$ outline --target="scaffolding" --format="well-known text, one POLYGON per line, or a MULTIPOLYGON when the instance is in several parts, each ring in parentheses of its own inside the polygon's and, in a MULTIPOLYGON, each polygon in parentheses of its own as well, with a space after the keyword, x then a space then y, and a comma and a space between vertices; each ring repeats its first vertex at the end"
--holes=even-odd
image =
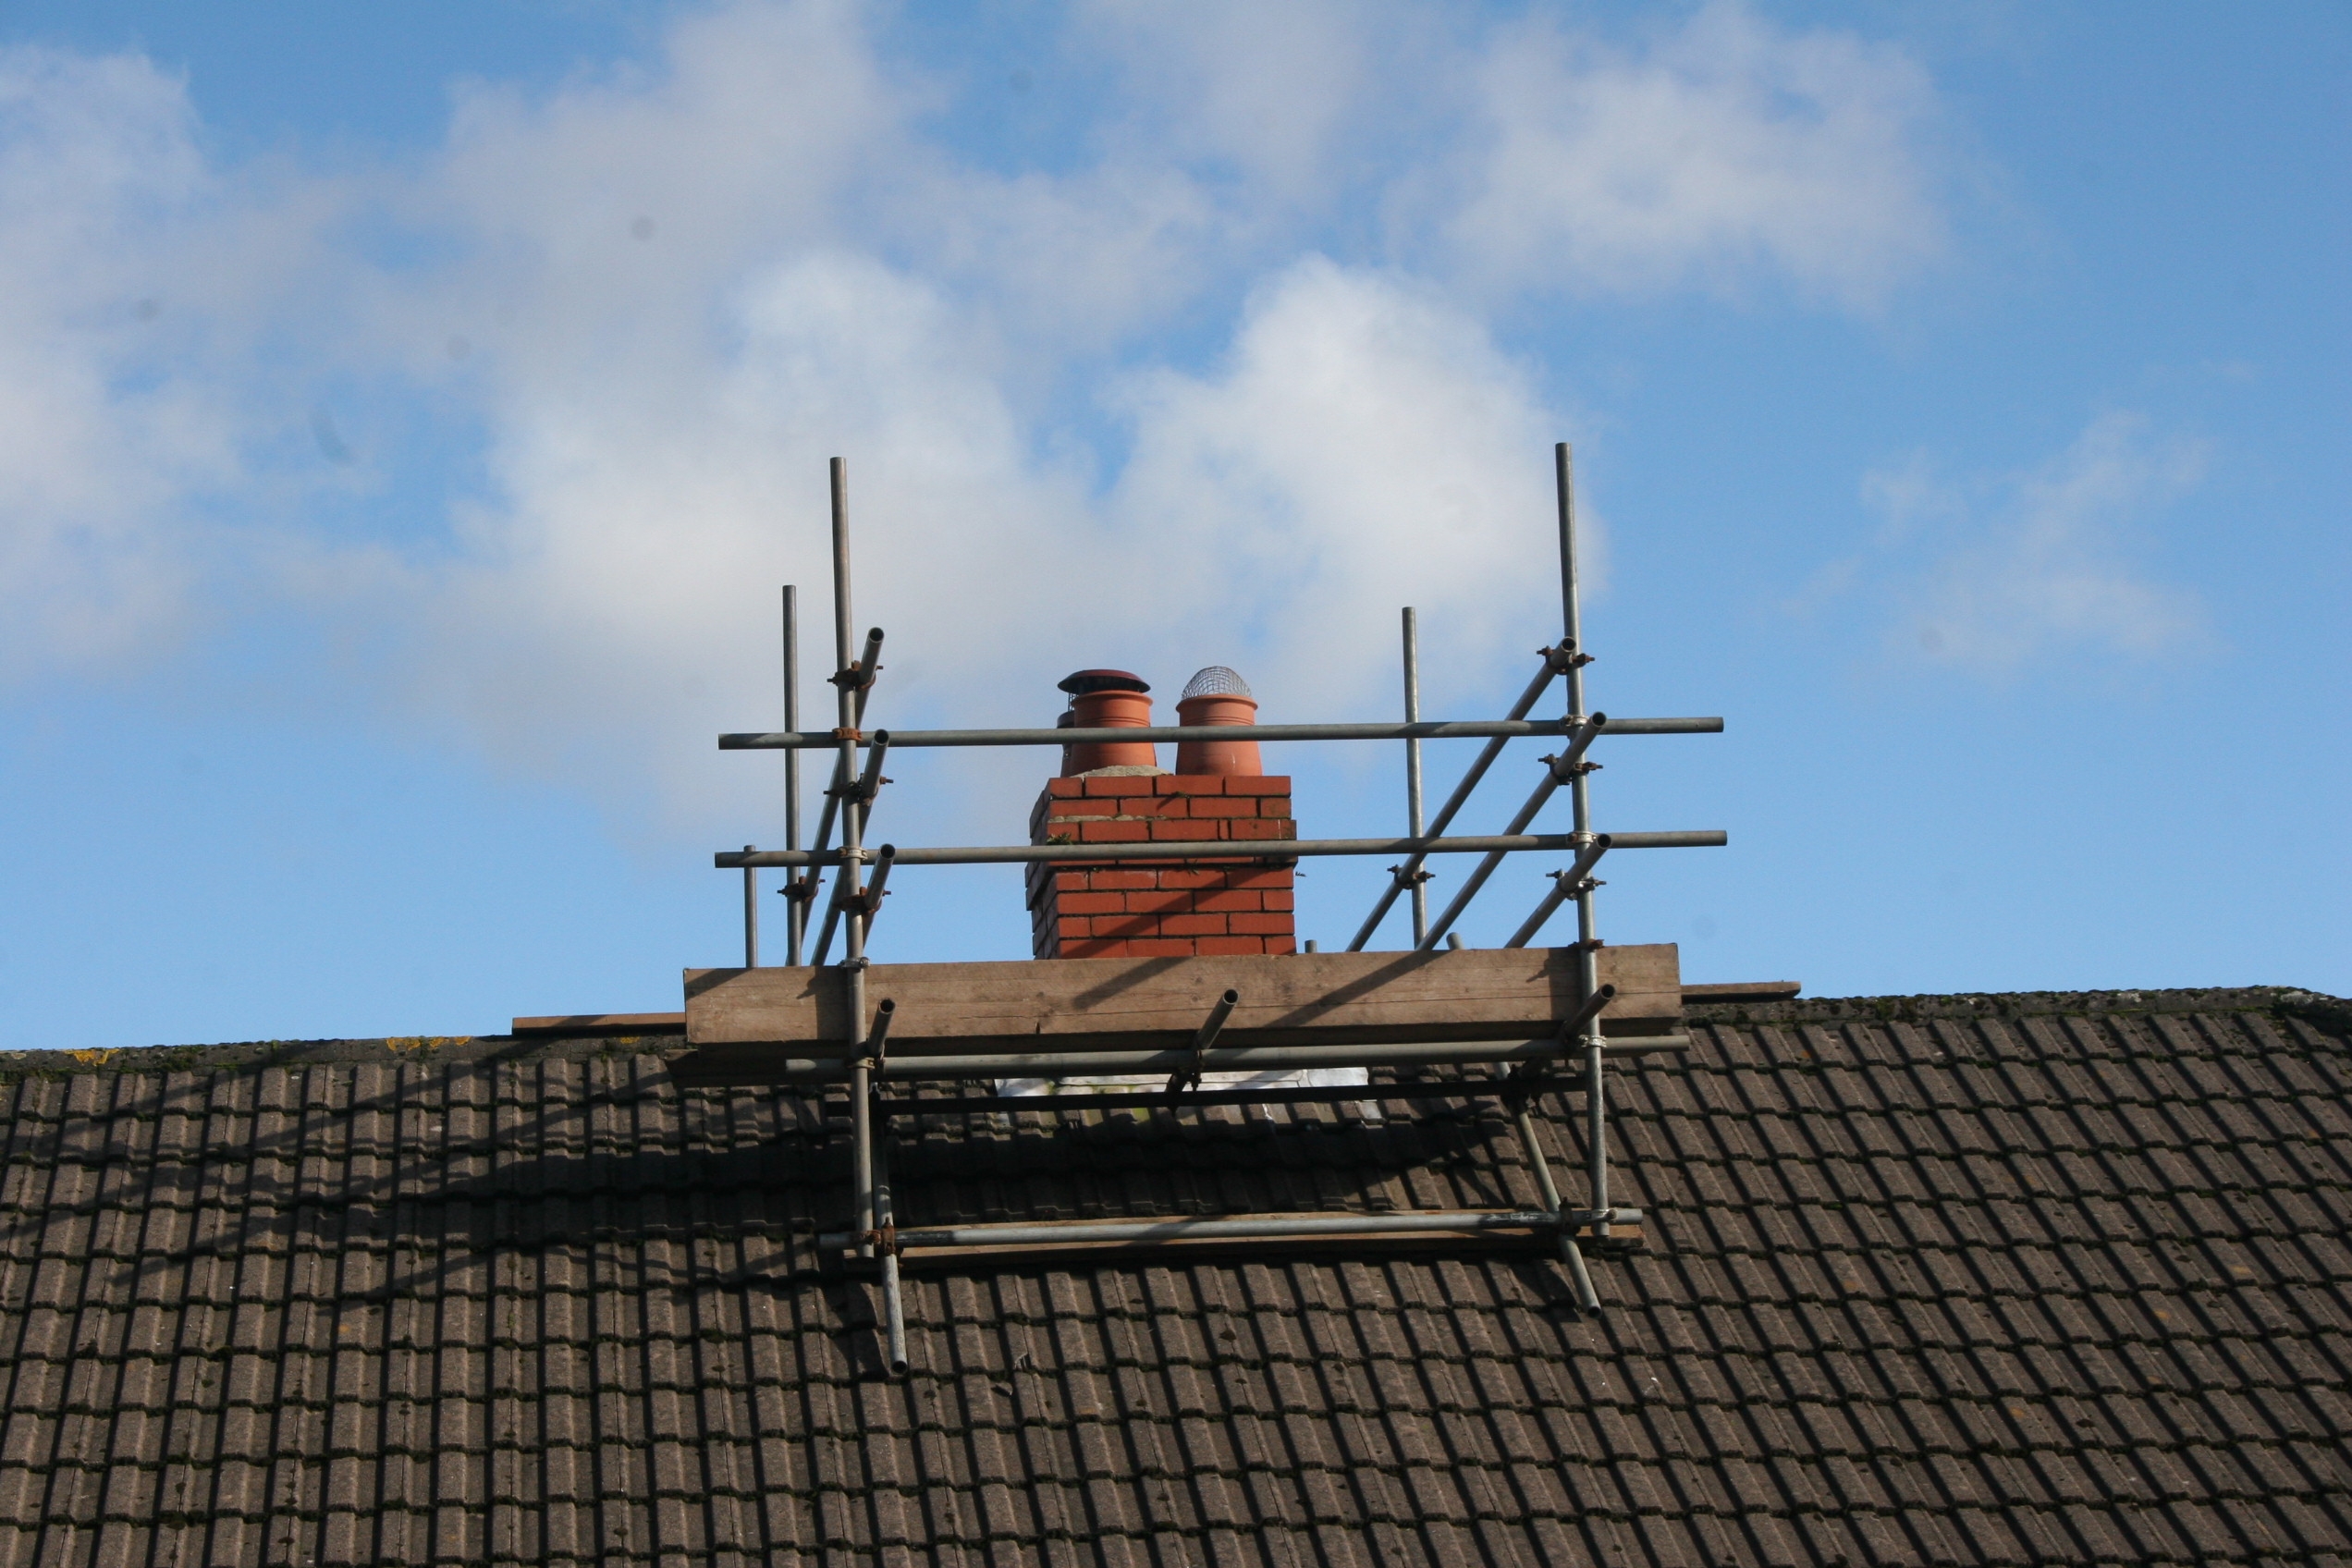
POLYGON ((1595 872, 1605 855, 1628 849, 1721 847, 1723 831, 1598 832, 1593 827, 1587 751, 1602 737, 1721 733, 1721 717, 1623 718, 1586 710, 1572 449, 1555 447, 1562 634, 1501 720, 1425 721, 1420 714, 1416 616, 1403 611, 1403 722, 869 731, 864 728, 885 632, 878 627, 853 651, 847 467, 830 462, 834 671, 837 724, 831 729, 802 729, 796 588, 782 589, 784 729, 719 736, 721 749, 785 752, 785 849, 720 851, 714 863, 743 874, 744 968, 689 974, 687 1030, 695 1049, 671 1064, 680 1083, 779 1084, 812 1095, 845 1087, 852 1138, 853 1228, 819 1238, 821 1247, 879 1272, 890 1369, 908 1367, 900 1279, 901 1260, 1067 1255, 1095 1247, 1128 1250, 1401 1236, 1470 1243, 1550 1238, 1583 1311, 1600 1309, 1584 1248, 1642 1217, 1611 1202, 1606 1068, 1612 1057, 1687 1047, 1657 1000, 1655 978, 1634 981, 1643 953, 1673 949, 1609 949, 1599 935, 1595 872), (891 1118, 965 1109, 1111 1109, 1472 1097, 1500 1098, 1543 1201, 1541 1209, 1408 1211, 896 1226, 888 1176, 891 1118), (868 846, 890 750, 1210 741, 1403 741, 1409 832, 1400 838, 947 847, 868 846), (1342 953, 1250 958, 1050 961, 1047 965, 898 965, 876 969, 867 944, 894 870, 904 865, 1250 860, 1276 865, 1316 855, 1396 857, 1388 884, 1342 953), (1116 1028, 1080 1015, 1079 1003, 945 1044, 908 1040, 906 1006, 960 977, 923 973, 1129 962, 1178 980, 1116 1028), (1574 944, 1509 960, 1463 949, 1461 917, 1509 854, 1554 851, 1573 858, 1503 946, 1525 950, 1562 904, 1576 910, 1574 944), (1500 834, 1459 837, 1447 831, 1510 742, 1545 737, 1562 742, 1540 779, 1500 834), (994 1095, 884 1098, 889 1083, 1167 1074, 1164 1086, 1011 1101, 994 1095), (1586 1161, 1586 1203, 1569 1207, 1543 1153, 1531 1109, 1540 1096, 1582 1091, 1586 1161), (1354 1084, 1203 1086, 1207 1072, 1284 1072, 1300 1067, 1486 1067, 1489 1076, 1354 1084), (1424 821, 1421 743, 1459 738, 1487 742, 1433 818, 1424 821), (761 968, 757 871, 788 872, 786 971, 761 968), (813 840, 802 842, 800 753, 831 753, 829 779, 813 840), (1481 858, 1434 919, 1427 914, 1427 860, 1452 853, 1481 858), (1409 904, 1413 946, 1406 955, 1365 951, 1401 897, 1409 904), (1541 1017, 1475 1001, 1480 983, 1539 995, 1541 1017), (1549 801, 1564 787, 1571 800, 1571 831, 1530 831, 1549 801), (1531 717, 1555 680, 1565 685, 1564 714, 1531 717), (1603 974, 1653 988, 1646 1008, 1603 974), (835 874, 813 943, 808 938, 827 868, 835 874), (1252 1002, 1270 986, 1284 998, 1281 1009, 1252 1002), (753 1022, 717 1023, 722 1002, 753 1022), (1411 994, 1383 1012, 1363 999, 1411 994), (1198 1024, 1170 1035, 1187 1006, 1198 1024), (837 930, 843 956, 828 964, 837 930))

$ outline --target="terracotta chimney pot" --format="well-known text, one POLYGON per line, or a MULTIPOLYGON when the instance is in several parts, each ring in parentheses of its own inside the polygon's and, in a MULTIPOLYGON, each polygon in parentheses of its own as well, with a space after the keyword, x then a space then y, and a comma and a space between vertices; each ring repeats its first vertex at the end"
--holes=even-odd
MULTIPOLYGON (((1182 726, 1253 726, 1257 706, 1242 677, 1227 667, 1212 666, 1198 671, 1186 685, 1177 705, 1182 726)), ((1178 775, 1258 777, 1264 774, 1258 743, 1254 741, 1180 741, 1175 770, 1178 775)))
MULTIPOLYGON (((1112 728, 1147 728, 1152 724, 1148 684, 1130 672, 1109 669, 1089 669, 1076 672, 1058 683, 1059 689, 1071 694, 1072 703, 1060 720, 1060 727, 1085 729, 1112 728)), ((1072 744, 1064 748, 1063 777, 1072 777, 1111 767, 1131 767, 1158 772, 1156 747, 1147 742, 1072 744)))

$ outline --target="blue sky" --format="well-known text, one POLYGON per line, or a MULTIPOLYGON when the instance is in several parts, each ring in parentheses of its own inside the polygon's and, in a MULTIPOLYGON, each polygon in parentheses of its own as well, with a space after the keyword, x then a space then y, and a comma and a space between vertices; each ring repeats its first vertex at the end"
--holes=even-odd
MULTIPOLYGON (((2352 992, 2346 379, 2352 18, 2339 6, 624 6, 0 5, 0 1046, 35 1047, 498 1030, 513 1013, 675 1008, 680 968, 738 960, 739 886, 709 852, 781 838, 778 759, 715 751, 714 733, 778 723, 776 585, 827 617, 824 459, 850 459, 859 537, 857 619, 891 633, 876 717, 889 724, 1050 723, 1069 668, 1134 668, 1169 697, 1202 664, 1242 668, 1272 721, 1394 712, 1397 606, 1419 606, 1432 714, 1498 711, 1553 634, 1549 444, 1572 438, 1600 577, 1586 605, 1592 703, 1615 714, 1723 714, 1725 736, 1605 741, 1594 789, 1603 828, 1727 827, 1730 849, 1612 857, 1601 913, 1611 940, 1676 940, 1691 979, 1799 978, 1815 994, 2273 984, 2352 992)), ((1016 840, 1045 756, 900 753, 875 829, 904 844, 1016 840)), ((876 942, 890 960, 1023 956, 1018 878, 994 870, 903 875, 876 942)), ((1282 755, 1310 834, 1398 828, 1402 762, 1390 748, 1282 755)), ((1301 933, 1340 945, 1376 893, 1379 868, 1320 863, 1303 882, 1301 933)), ((1464 929, 1498 942, 1546 886, 1533 859, 1497 877, 1464 929)), ((1514 750, 1464 826, 1493 831, 1536 776, 1514 750)))

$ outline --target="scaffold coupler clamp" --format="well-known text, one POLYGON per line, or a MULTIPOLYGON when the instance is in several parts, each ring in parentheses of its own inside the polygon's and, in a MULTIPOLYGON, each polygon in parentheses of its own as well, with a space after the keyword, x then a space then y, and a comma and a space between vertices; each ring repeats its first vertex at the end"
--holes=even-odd
POLYGON ((1577 650, 1570 641, 1563 639, 1559 645, 1541 648, 1537 651, 1553 673, 1562 673, 1594 662, 1594 656, 1577 650))
POLYGON ((1555 782, 1564 785, 1576 777, 1588 775, 1600 770, 1604 765, 1581 756, 1573 761, 1561 754, 1546 754, 1538 759, 1550 768, 1555 782))
MULTIPOLYGON (((878 1003, 874 1020, 867 1031, 863 1044, 864 1054, 857 1064, 866 1070, 876 1093, 887 1056, 888 1041, 897 1005, 895 999, 885 998, 878 1003)), ((854 962, 862 969, 869 961, 862 957, 854 962)))
POLYGON ((1528 1106, 1538 1093, 1550 1086, 1545 1079, 1546 1065, 1534 1062, 1522 1062, 1513 1066, 1505 1075, 1505 1082, 1510 1085, 1501 1096, 1505 1107, 1514 1112, 1528 1106))
POLYGON ((827 682, 844 692, 853 692, 873 686, 882 667, 876 661, 869 670, 862 661, 852 661, 850 665, 825 679, 827 682))

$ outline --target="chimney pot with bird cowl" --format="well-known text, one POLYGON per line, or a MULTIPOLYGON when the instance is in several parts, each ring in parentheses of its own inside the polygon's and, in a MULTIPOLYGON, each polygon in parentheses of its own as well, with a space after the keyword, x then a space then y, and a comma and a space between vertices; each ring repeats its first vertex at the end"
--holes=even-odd
MULTIPOLYGON (((1254 725, 1256 704, 1243 678, 1228 667, 1211 666, 1199 670, 1185 686, 1177 705, 1182 727, 1254 725)), ((1180 741, 1175 770, 1178 775, 1240 777, 1262 777, 1263 769, 1258 744, 1254 741, 1180 741)))

